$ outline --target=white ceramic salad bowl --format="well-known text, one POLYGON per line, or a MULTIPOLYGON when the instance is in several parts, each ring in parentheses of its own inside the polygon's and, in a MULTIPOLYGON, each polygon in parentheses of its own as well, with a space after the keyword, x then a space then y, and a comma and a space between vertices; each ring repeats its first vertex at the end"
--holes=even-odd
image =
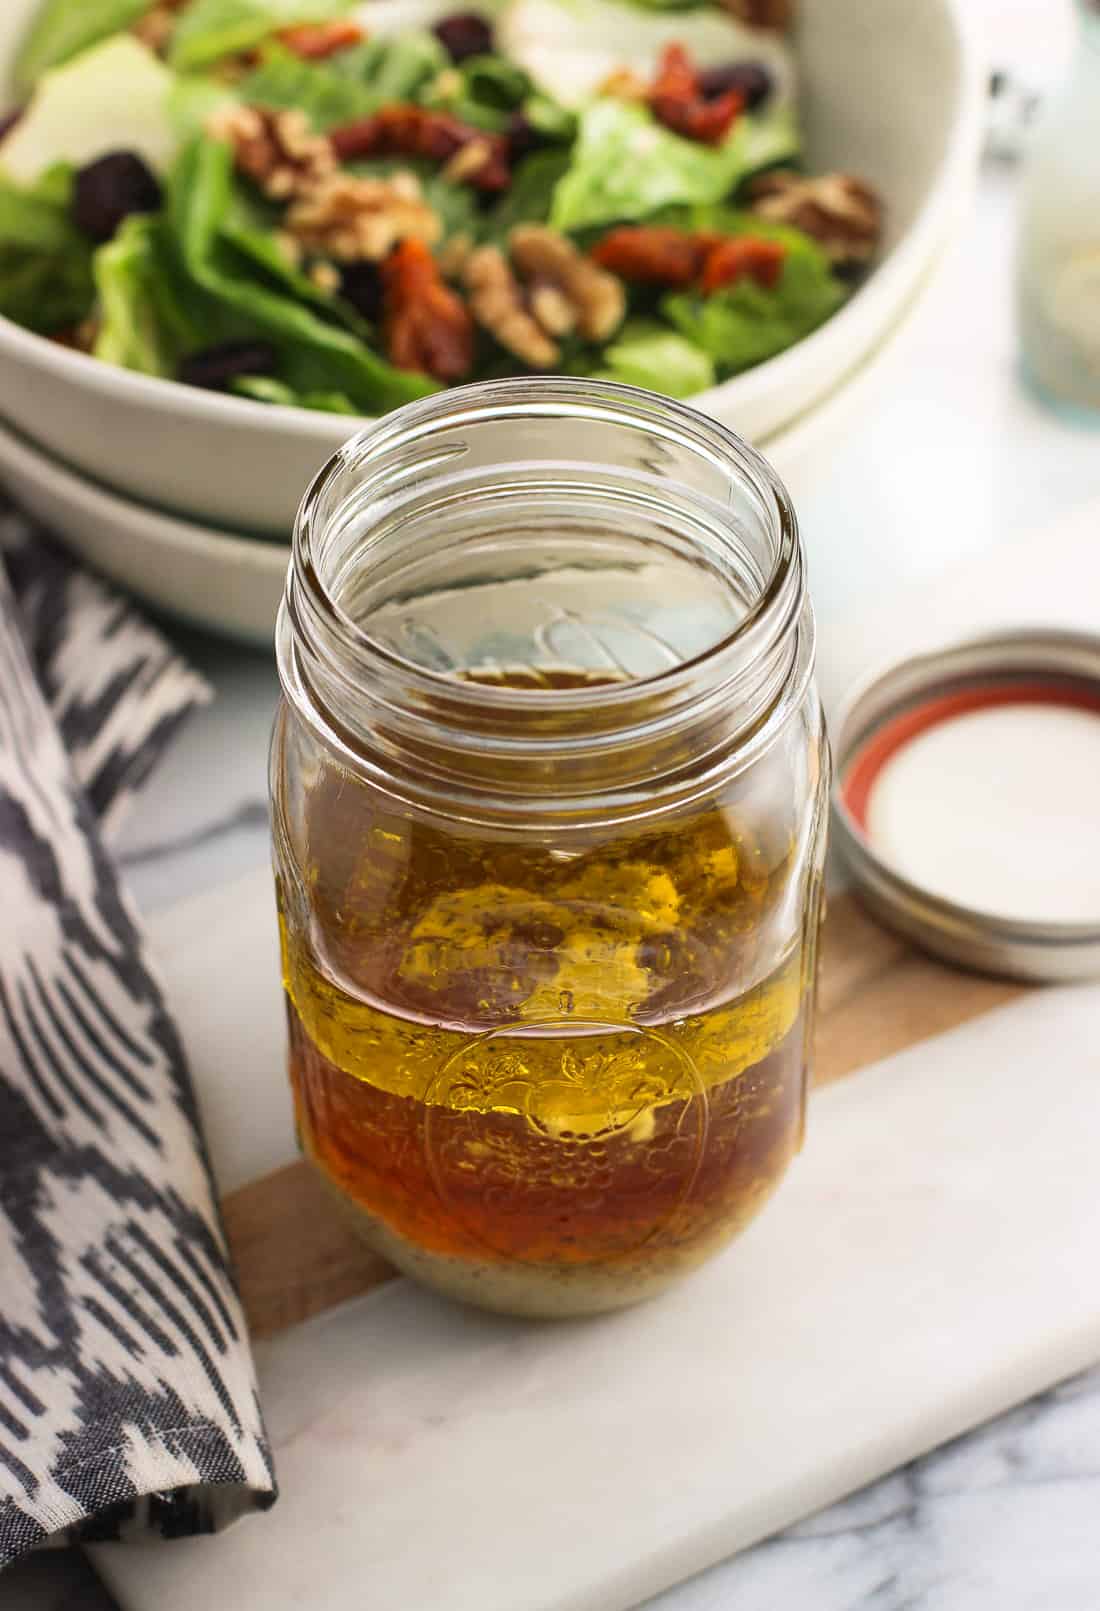
MULTIPOLYGON (((984 75, 964 14, 967 0, 800 0, 796 46, 807 154, 813 169, 850 171, 868 179, 886 200, 887 226, 884 248, 872 273, 848 303, 817 331, 777 357, 689 400, 765 448, 769 440, 844 384, 901 317, 967 204, 981 134, 984 75)), ((301 494, 316 469, 358 425, 345 416, 255 402, 121 369, 44 339, 0 317, 0 412, 20 433, 54 457, 127 496, 231 529, 287 536, 301 494)), ((6 0, 0 11, 0 74, 6 72, 38 0, 6 0)), ((407 4, 414 22, 424 0, 380 0, 389 14, 407 4)), ((360 13, 370 27, 370 3, 360 13)))
MULTIPOLYGON (((0 424, 0 480, 23 506, 89 564, 151 606, 180 621, 261 648, 270 646, 288 563, 287 543, 240 535, 176 515, 167 514, 114 493, 50 457, 39 448, 0 424)), ((797 504, 817 479, 842 436, 854 429, 860 416, 870 413, 896 373, 898 358, 916 337, 915 327, 927 284, 922 285, 884 341, 848 380, 810 413, 770 439, 766 452, 797 504)), ((936 262, 929 276, 934 282, 942 265, 936 262)))

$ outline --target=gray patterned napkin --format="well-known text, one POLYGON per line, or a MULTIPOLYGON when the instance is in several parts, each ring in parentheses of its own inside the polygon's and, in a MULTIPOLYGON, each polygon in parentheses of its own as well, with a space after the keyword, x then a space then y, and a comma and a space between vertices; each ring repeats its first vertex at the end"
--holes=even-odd
POLYGON ((229 1265, 185 1059, 138 924, 103 844, 186 712, 209 695, 204 684, 132 610, 30 531, 18 516, 0 520, 0 1171, 0 1568, 45 1541, 119 1537, 152 1529, 168 1537, 217 1530, 247 1511, 272 1504, 276 1492, 247 1337, 229 1265))

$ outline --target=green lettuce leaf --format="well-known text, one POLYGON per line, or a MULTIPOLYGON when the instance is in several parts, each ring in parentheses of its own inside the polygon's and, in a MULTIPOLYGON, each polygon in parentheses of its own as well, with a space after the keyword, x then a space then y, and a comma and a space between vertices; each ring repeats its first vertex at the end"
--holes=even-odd
POLYGON ((183 356, 226 341, 254 338, 261 333, 250 319, 211 296, 185 274, 174 252, 170 233, 163 218, 136 214, 125 220, 113 239, 95 252, 94 271, 98 300, 99 329, 93 353, 102 360, 148 374, 174 379, 183 356))
POLYGON ((347 395, 337 392, 306 391, 300 393, 284 382, 268 376, 243 376, 234 381, 231 388, 236 394, 267 404, 302 407, 310 410, 355 416, 358 412, 347 395))
POLYGON ((20 188, 0 177, 0 314, 40 333, 53 334, 82 321, 91 312, 95 296, 90 242, 72 224, 69 213, 73 171, 60 165, 46 172, 33 187, 20 188))
POLYGON ((531 80, 523 69, 496 55, 484 55, 469 58, 461 64, 439 75, 426 87, 421 99, 424 105, 445 111, 467 123, 490 132, 500 132, 506 127, 509 117, 534 92, 531 80))
POLYGON ((207 127, 212 117, 222 108, 241 99, 237 87, 200 73, 174 74, 174 81, 168 93, 166 108, 167 115, 180 147, 207 127))
POLYGON ((674 293, 662 298, 661 311, 674 328, 714 360, 722 377, 735 374, 780 353, 804 338, 831 316, 847 298, 848 290, 834 275, 827 259, 817 244, 797 231, 757 230, 754 232, 783 237, 789 247, 782 276, 776 287, 770 291, 747 279, 707 297, 692 293, 674 293))
POLYGON ((333 58, 333 69, 358 80, 368 86, 379 104, 417 99, 420 90, 450 65, 450 58, 440 41, 429 31, 411 28, 396 36, 368 39, 353 51, 343 53, 333 58))
POLYGON ((333 58, 331 63, 306 61, 277 44, 266 47, 261 63, 236 86, 237 97, 249 104, 301 109, 320 132, 370 115, 385 103, 415 99, 420 89, 439 74, 449 60, 441 44, 431 34, 412 32, 399 38, 371 41, 333 58))
POLYGON ((691 341, 654 321, 636 320, 627 323, 616 338, 602 353, 601 367, 593 371, 595 377, 641 387, 676 398, 689 398, 715 384, 716 374, 714 360, 691 341))
POLYGON ((226 56, 253 49, 282 28, 304 23, 323 22, 347 13, 358 0, 191 0, 180 16, 173 34, 169 60, 180 71, 208 66, 226 56))
POLYGON ((199 137, 183 150, 169 181, 168 217, 177 254, 189 278, 212 298, 241 317, 275 346, 280 356, 281 378, 299 391, 342 391, 361 412, 381 412, 437 389, 427 376, 395 369, 354 334, 323 317, 322 313, 258 274, 254 262, 222 234, 224 225, 231 214, 233 195, 232 156, 226 144, 199 137))
POLYGON ((134 215, 124 221, 113 239, 94 254, 94 273, 99 305, 99 328, 93 352, 101 360, 147 374, 168 377, 175 375, 178 353, 171 325, 162 321, 159 306, 164 300, 159 283, 162 269, 157 242, 159 221, 146 215, 134 215))
POLYGON ((288 257, 277 239, 278 213, 252 193, 234 175, 229 206, 219 231, 220 237, 251 263, 261 276, 305 303, 313 305, 366 339, 372 334, 371 326, 352 306, 333 294, 320 288, 288 257))
POLYGON ((149 9, 149 0, 46 0, 36 11, 35 18, 18 49, 12 73, 15 89, 21 93, 29 91, 45 71, 63 64, 97 43, 128 28, 149 9))
POLYGON ((662 127, 643 106, 610 98, 596 99, 584 110, 570 168, 556 187, 550 218, 553 227, 567 232, 645 218, 674 204, 721 202, 748 174, 797 153, 797 140, 791 120, 783 113, 739 117, 724 144, 708 146, 682 138, 662 127))
POLYGON ((544 94, 536 92, 524 101, 522 110, 529 124, 547 141, 569 143, 576 137, 578 123, 576 113, 560 104, 544 94))
POLYGON ((500 203, 481 217, 480 236, 487 241, 503 241, 511 229, 519 224, 547 222, 556 186, 569 167, 570 159, 569 152, 561 148, 551 148, 533 153, 516 166, 511 185, 500 203))

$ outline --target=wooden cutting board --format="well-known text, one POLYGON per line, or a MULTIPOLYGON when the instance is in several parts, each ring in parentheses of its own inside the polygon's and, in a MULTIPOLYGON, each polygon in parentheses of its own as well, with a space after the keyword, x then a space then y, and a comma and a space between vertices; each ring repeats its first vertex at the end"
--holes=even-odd
POLYGON ((555 1325, 509 1321, 449 1304, 389 1273, 345 1237, 295 1158, 286 1084, 270 879, 259 876, 152 924, 194 1070, 258 1342, 259 1381, 283 1493, 277 1508, 214 1539, 96 1550, 96 1563, 125 1611, 193 1611, 234 1585, 234 1611, 364 1611, 623 1611, 1076 1371, 1100 1356, 1100 1197, 1095 1186, 1100 1139, 1100 988, 1031 991, 947 972, 874 927, 845 899, 835 901, 826 932, 818 1074, 804 1150, 778 1194, 742 1237, 664 1300, 594 1321, 555 1325))
MULTIPOLYGON (((875 924, 850 894, 831 901, 825 928, 814 1062, 815 1084, 828 1083, 986 1013, 1021 994, 1024 986, 950 970, 875 924)), ((264 1339, 379 1285, 395 1274, 385 1261, 369 1252, 345 1223, 311 1168, 300 1159, 227 1194, 222 1204, 249 1322, 255 1337, 264 1339)))

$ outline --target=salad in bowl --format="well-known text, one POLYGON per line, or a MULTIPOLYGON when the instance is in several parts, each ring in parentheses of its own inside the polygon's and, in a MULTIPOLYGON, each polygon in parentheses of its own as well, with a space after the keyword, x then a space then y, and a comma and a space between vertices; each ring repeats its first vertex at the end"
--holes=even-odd
POLYGON ((876 253, 883 209, 873 188, 851 173, 806 174, 801 163, 796 76, 784 0, 730 0, 683 5, 657 0, 473 0, 367 0, 43 0, 16 55, 14 103, 0 132, 0 314, 37 334, 135 372, 253 399, 349 415, 378 414, 442 386, 510 374, 549 372, 606 377, 687 398, 793 347, 843 305, 876 253))

